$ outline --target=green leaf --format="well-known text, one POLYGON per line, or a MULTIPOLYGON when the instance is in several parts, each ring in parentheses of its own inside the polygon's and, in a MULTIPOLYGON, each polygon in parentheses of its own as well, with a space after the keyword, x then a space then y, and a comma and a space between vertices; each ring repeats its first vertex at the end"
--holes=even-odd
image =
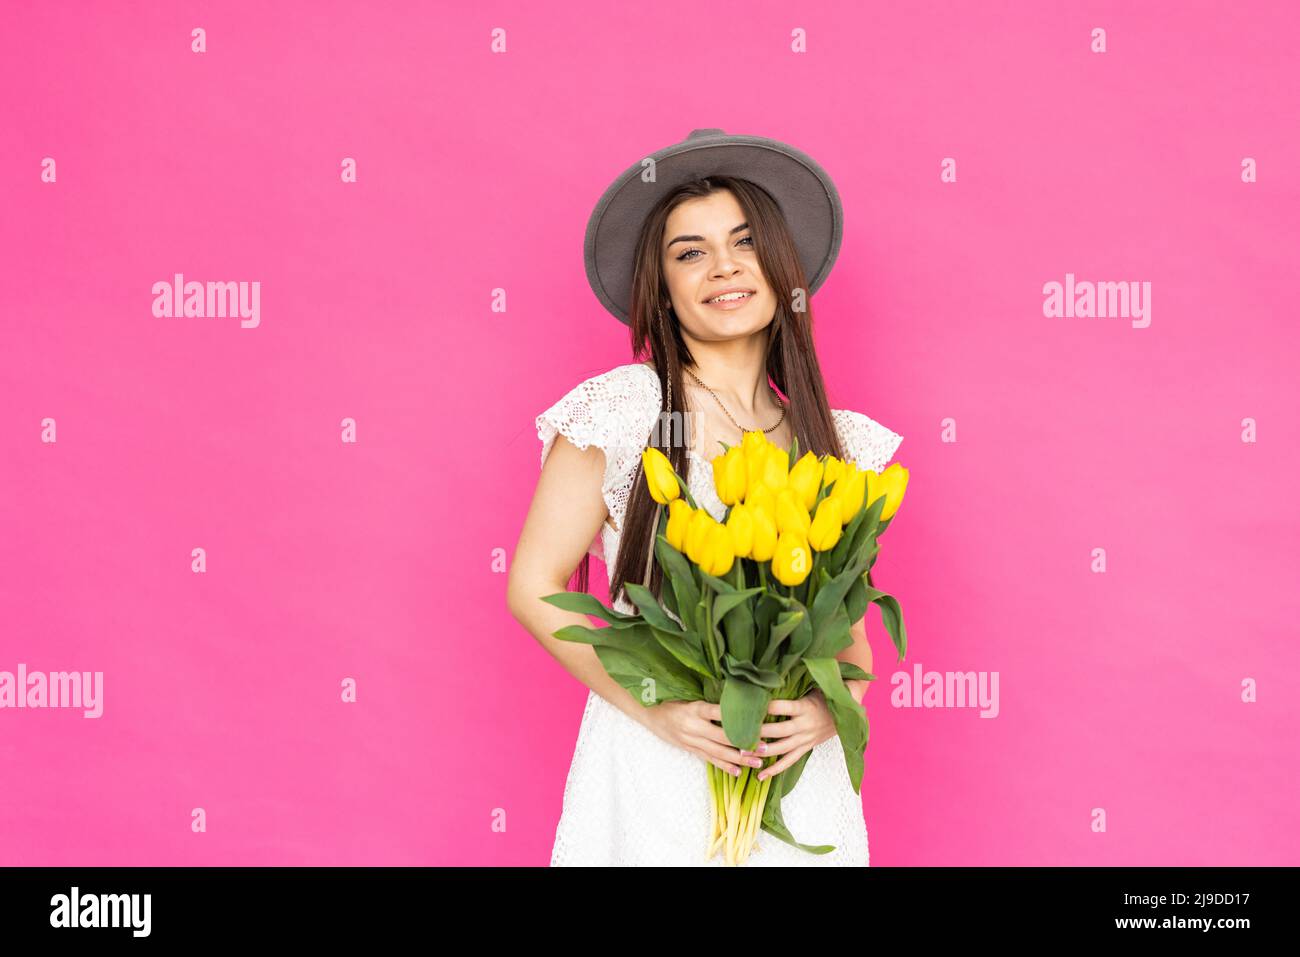
POLYGON ((720 595, 715 599, 714 608, 714 614, 716 619, 720 620, 734 609, 744 606, 748 609, 749 599, 763 592, 761 586, 741 591, 735 591, 720 595))
POLYGON ((866 519, 867 510, 860 510, 844 528, 840 539, 831 551, 828 565, 832 568, 842 569, 851 553, 853 542, 859 529, 866 519))
POLYGON ((833 845, 806 845, 797 841, 790 832, 784 822, 781 809, 781 804, 784 796, 792 791, 811 752, 807 752, 790 767, 776 775, 773 779, 764 808, 762 818, 762 828, 781 840, 799 849, 816 854, 825 854, 835 849, 833 845))
POLYGON ((543 601, 564 610, 586 614, 599 618, 614 627, 632 627, 642 622, 641 615, 627 615, 607 607, 589 593, 567 591, 541 597, 543 601))
MULTIPOLYGON (((648 648, 657 649, 659 644, 654 640, 649 626, 641 623, 634 627, 625 629, 618 629, 610 627, 594 628, 577 625, 564 626, 553 633, 559 639, 596 646, 613 647, 633 652, 641 652, 648 648)), ((668 652, 661 652, 666 656, 668 652)))
POLYGON ((842 608, 846 595, 853 584, 865 571, 865 560, 859 565, 852 562, 820 589, 814 599, 812 611, 814 631, 820 634, 821 630, 838 608, 842 608))
POLYGON ((667 633, 655 628, 653 633, 660 646, 675 658, 693 671, 705 677, 716 677, 703 657, 702 652, 697 643, 693 643, 687 636, 680 632, 667 633))
POLYGON ((781 605, 766 591, 756 603, 754 615, 755 635, 755 647, 753 660, 770 664, 776 660, 776 650, 774 646, 780 643, 773 641, 772 630, 782 609, 781 605))
POLYGON ((866 593, 869 600, 879 605, 882 616, 882 621, 894 644, 900 661, 905 658, 907 643, 907 636, 900 606, 893 596, 867 585, 866 593))
POLYGON ((665 580, 671 584, 679 609, 678 614, 687 629, 696 629, 695 610, 699 602, 699 591, 692 568, 685 556, 671 545, 663 535, 656 537, 655 545, 656 555, 664 572, 665 580))
POLYGON ((766 715, 770 694, 768 690, 743 679, 728 675, 724 683, 720 700, 723 728, 733 747, 752 751, 757 744, 761 727, 766 715))
POLYGON ((692 679, 688 672, 662 668, 653 658, 618 648, 598 645, 595 650, 607 673, 645 706, 671 700, 702 700, 703 696, 700 684, 692 679))
POLYGON ((853 644, 851 626, 846 609, 842 603, 835 606, 829 615, 816 622, 813 630, 814 634, 813 641, 804 652, 805 656, 818 658, 833 657, 853 644))
POLYGON ((704 697, 702 684, 689 663, 681 660, 662 645, 651 627, 642 623, 630 629, 595 628, 573 625, 563 627, 554 633, 556 638, 592 645, 603 663, 610 661, 616 662, 620 670, 617 674, 605 665, 612 676, 640 698, 642 691, 642 679, 650 677, 661 690, 659 700, 700 700, 704 697))
POLYGON ((674 476, 678 482, 680 493, 690 506, 694 509, 699 508, 693 497, 688 483, 674 470, 674 476))
MULTIPOLYGON (((864 549, 869 548, 868 543, 874 544, 875 537, 879 530, 879 516, 885 504, 885 497, 883 496, 874 501, 863 513, 863 521, 857 530, 848 551, 851 556, 856 556, 864 549)), ((864 565, 871 563, 868 554, 862 561, 864 565)))
POLYGON ((759 662, 760 666, 769 667, 777 660, 778 653, 782 654, 782 665, 778 670, 783 672, 787 670, 789 662, 800 659, 813 641, 813 633, 807 608, 796 599, 776 593, 769 593, 787 610, 778 617, 778 623, 773 630, 774 635, 781 634, 784 638, 784 633, 780 631, 788 621, 793 623, 788 646, 782 652, 780 640, 770 642, 759 662))
POLYGON ((785 778, 783 792, 783 796, 791 793, 799 780, 804 770, 808 760, 811 756, 811 752, 807 752, 786 770, 781 772, 779 776, 785 778))
POLYGON ((661 608, 657 599, 647 587, 639 583, 627 582, 624 587, 628 595, 646 622, 654 628, 669 634, 681 636, 682 632, 677 623, 671 620, 661 608))
POLYGON ((868 564, 868 572, 874 565, 879 553, 878 535, 880 530, 879 528, 877 531, 877 538, 873 543, 868 564))
POLYGON ((729 676, 747 680, 758 686, 769 689, 779 689, 783 683, 782 676, 774 671, 758 668, 750 661, 737 658, 728 652, 724 657, 724 666, 729 676))
POLYGON ((850 779, 855 791, 859 793, 864 770, 863 753, 867 743, 869 730, 865 710, 853 697, 845 685, 841 676, 840 662, 833 658, 804 658, 803 662, 822 693, 830 710, 843 750, 850 779))
POLYGON ((807 608, 801 603, 794 599, 790 599, 795 608, 803 614, 791 636, 788 648, 789 652, 801 657, 812 643, 814 636, 811 617, 807 608))
POLYGON ((875 680, 876 676, 866 672, 859 666, 851 662, 840 660, 839 665, 842 679, 847 680, 875 680))
POLYGON ((870 603, 866 592, 867 584, 865 574, 855 578, 846 595, 845 604, 848 617, 851 625, 862 619, 870 603))
POLYGON ((737 590, 732 584, 723 579, 700 570, 699 573, 701 580, 708 585, 717 593, 721 595, 733 593, 737 590))
POLYGON ((676 591, 672 586, 670 578, 666 572, 663 575, 661 591, 662 591, 661 599, 664 609, 680 620, 681 616, 677 599, 676 591))
POLYGON ((605 644, 609 643, 608 639, 604 637, 605 632, 616 631, 619 629, 599 628, 577 625, 566 625, 552 633, 555 638, 567 641, 592 645, 605 644))
POLYGON ((806 613, 800 609, 781 612, 778 616, 777 622, 772 629, 772 635, 774 642, 779 642, 788 636, 806 620, 806 613))
POLYGON ((755 636, 754 611, 765 589, 759 587, 745 589, 744 559, 738 559, 734 563, 728 580, 735 590, 728 595, 720 596, 715 605, 714 614, 722 619, 722 625, 726 639, 726 646, 738 659, 752 662, 754 655, 755 636))

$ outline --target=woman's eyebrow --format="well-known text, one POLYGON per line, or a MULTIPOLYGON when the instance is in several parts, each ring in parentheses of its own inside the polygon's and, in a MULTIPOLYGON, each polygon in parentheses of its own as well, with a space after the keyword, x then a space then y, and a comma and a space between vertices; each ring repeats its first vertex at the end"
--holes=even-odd
MULTIPOLYGON (((683 235, 675 238, 667 244, 666 249, 679 242, 694 241, 704 242, 704 237, 697 235, 683 235)), ((744 222, 730 229, 729 235, 748 228, 748 222, 744 222)))

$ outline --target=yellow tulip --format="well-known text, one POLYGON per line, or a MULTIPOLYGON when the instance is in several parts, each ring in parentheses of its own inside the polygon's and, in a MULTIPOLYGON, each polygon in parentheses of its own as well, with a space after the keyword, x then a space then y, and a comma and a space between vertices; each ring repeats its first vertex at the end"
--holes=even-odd
POLYGON ((750 511, 753 522, 753 540, 751 549, 748 557, 761 562, 771 561, 778 538, 773 512, 765 509, 750 507, 750 511))
POLYGON ((832 485, 837 478, 842 474, 844 463, 839 459, 833 455, 827 455, 824 467, 824 485, 828 487, 832 485))
POLYGON ((726 526, 713 519, 706 537, 702 560, 699 564, 706 573, 719 577, 727 574, 733 566, 735 556, 731 534, 726 526))
POLYGON ((842 526, 839 500, 828 495, 818 506, 816 514, 811 523, 808 537, 809 543, 813 549, 824 552, 834 548, 842 536, 842 526))
POLYGON ((697 565, 701 564, 701 557, 704 543, 711 523, 715 521, 704 508, 694 510, 687 525, 685 538, 686 552, 689 559, 697 565))
POLYGON ((732 536, 734 552, 737 557, 749 557, 754 541, 754 521, 751 508, 747 504, 739 503, 732 506, 726 525, 732 536))
POLYGON ((747 469, 743 449, 739 446, 733 446, 724 453, 713 459, 713 475, 716 491, 722 504, 730 506, 744 499, 747 485, 747 469))
POLYGON ((666 504, 680 495, 680 487, 671 463, 663 453, 654 447, 648 447, 643 452, 642 463, 649 491, 653 499, 660 504, 666 504))
POLYGON ((811 550, 805 538, 797 533, 784 532, 779 536, 771 562, 772 572, 779 582, 792 587, 801 584, 808 576, 811 570, 812 560, 811 550))
POLYGON ((772 490, 761 481, 748 486, 745 504, 755 508, 763 508, 774 515, 776 503, 772 490))
POLYGON ((909 471, 898 463, 893 463, 884 470, 877 483, 886 496, 886 501, 881 514, 881 521, 892 518, 896 513, 903 499, 908 483, 909 471))
POLYGON ((668 520, 665 531, 665 536, 669 544, 679 551, 684 551, 686 533, 693 511, 689 504, 684 499, 679 497, 668 502, 668 520))
POLYGON ((745 458, 760 461, 759 453, 764 450, 769 443, 764 433, 759 430, 752 430, 743 434, 741 445, 745 458))
POLYGON ((830 494, 839 500, 842 521, 846 526, 861 510, 866 490, 867 473, 858 469, 851 463, 845 463, 844 468, 830 494))
POLYGON ((775 523, 779 533, 793 532, 803 536, 807 536, 811 522, 808 511, 793 489, 787 486, 776 493, 775 523))
POLYGON ((762 482, 769 443, 764 438, 760 441, 750 441, 749 437, 753 435, 762 435, 762 433, 752 432, 747 434, 742 442, 742 455, 745 463, 747 483, 747 489, 752 489, 762 482))
POLYGON ((788 483, 802 503, 805 510, 812 510, 822 483, 823 466, 817 455, 810 450, 799 459, 789 473, 788 483))
POLYGON ((763 466, 761 474, 761 481, 774 491, 787 487, 789 475, 789 454, 784 450, 773 444, 769 444, 763 457, 763 466))

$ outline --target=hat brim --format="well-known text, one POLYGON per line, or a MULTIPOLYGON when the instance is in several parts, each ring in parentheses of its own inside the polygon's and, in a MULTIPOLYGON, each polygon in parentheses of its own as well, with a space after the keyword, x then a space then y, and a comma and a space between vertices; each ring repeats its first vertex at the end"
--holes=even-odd
POLYGON ((828 276, 840 249, 843 227, 842 205, 835 184, 817 162, 788 144, 764 137, 720 134, 693 136, 646 158, 654 161, 654 182, 642 181, 645 160, 638 161, 610 185, 598 202, 588 222, 584 240, 584 257, 588 281, 603 306, 624 324, 630 324, 630 305, 636 243, 647 213, 662 196, 683 183, 708 175, 724 175, 751 180, 772 194, 786 220, 809 284, 809 295, 816 292, 828 276))

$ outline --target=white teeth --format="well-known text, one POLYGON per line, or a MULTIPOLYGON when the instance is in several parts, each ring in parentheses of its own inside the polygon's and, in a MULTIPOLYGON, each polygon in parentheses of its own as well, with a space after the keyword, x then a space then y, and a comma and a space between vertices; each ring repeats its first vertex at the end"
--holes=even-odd
POLYGON ((745 292, 737 292, 722 295, 708 300, 708 302, 719 302, 734 301, 738 299, 746 298, 752 294, 745 292))

